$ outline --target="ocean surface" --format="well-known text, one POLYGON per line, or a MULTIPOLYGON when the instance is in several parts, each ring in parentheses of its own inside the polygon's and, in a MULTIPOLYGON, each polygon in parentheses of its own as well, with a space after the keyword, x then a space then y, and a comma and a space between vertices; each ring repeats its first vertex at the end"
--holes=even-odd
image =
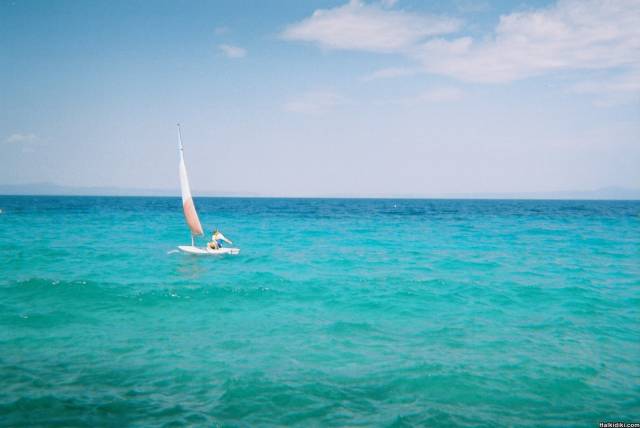
POLYGON ((199 257, 175 252, 176 245, 190 243, 179 198, 87 197, 4 197, 0 201, 0 426, 278 426, 596 426, 599 421, 640 421, 640 202, 605 201, 379 200, 196 198, 196 206, 208 234, 217 226, 242 250, 239 256, 199 257))

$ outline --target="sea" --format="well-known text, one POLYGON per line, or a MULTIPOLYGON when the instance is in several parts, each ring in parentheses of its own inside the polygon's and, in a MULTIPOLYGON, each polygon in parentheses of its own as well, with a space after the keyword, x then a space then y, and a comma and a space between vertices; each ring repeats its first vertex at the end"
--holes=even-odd
POLYGON ((176 251, 177 245, 191 244, 178 197, 89 197, 1 196, 0 205, 0 425, 14 427, 51 426, 69 427, 294 426, 375 426, 392 427, 597 426, 601 422, 640 422, 640 201, 196 198, 195 203, 208 238, 217 227, 242 250, 238 256, 193 256, 176 251))

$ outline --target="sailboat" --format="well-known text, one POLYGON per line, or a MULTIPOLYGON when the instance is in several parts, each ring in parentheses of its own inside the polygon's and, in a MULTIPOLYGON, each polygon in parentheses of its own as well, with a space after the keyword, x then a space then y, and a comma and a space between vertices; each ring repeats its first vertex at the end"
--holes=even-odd
POLYGON ((240 250, 237 248, 223 247, 216 249, 209 248, 208 245, 204 247, 197 247, 195 244, 195 237, 205 235, 196 210, 191 193, 186 167, 184 160, 182 139, 181 136, 180 126, 178 123, 179 149, 180 160, 179 165, 179 173, 181 190, 182 202, 185 219, 191 233, 191 246, 187 245, 177 246, 180 251, 191 254, 201 255, 238 254, 240 250))

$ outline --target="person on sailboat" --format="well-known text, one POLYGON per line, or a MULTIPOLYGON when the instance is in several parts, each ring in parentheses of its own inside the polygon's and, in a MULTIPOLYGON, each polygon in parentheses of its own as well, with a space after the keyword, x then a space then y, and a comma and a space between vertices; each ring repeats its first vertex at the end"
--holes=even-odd
POLYGON ((213 233, 212 235, 211 242, 208 243, 209 248, 217 250, 217 249, 222 248, 222 241, 232 244, 232 241, 231 241, 224 236, 221 232, 216 229, 213 233))

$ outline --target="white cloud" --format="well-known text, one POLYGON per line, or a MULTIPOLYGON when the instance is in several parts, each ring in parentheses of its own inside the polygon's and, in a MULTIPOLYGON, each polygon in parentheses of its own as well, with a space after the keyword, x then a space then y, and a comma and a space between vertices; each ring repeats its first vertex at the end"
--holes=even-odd
POLYGON ((8 136, 4 141, 9 144, 19 144, 30 143, 34 142, 38 140, 38 138, 35 134, 31 133, 15 133, 8 136))
POLYGON ((452 40, 436 39, 415 47, 413 55, 429 72, 451 76, 461 80, 477 82, 507 82, 556 71, 575 70, 598 70, 632 66, 640 62, 640 2, 633 0, 608 1, 604 0, 563 0, 550 7, 533 11, 513 13, 501 16, 493 36, 485 40, 477 41, 469 37, 463 37, 452 40))
POLYGON ((460 25, 458 20, 421 14, 410 13, 398 10, 388 10, 393 2, 383 5, 368 5, 357 0, 353 0, 345 5, 331 9, 321 9, 314 12, 312 16, 286 28, 281 36, 287 40, 311 42, 328 49, 359 50, 391 53, 405 50, 415 45, 429 36, 451 33, 457 30, 460 25))
MULTIPOLYGON (((283 34, 284 39, 313 42, 323 48, 357 50, 400 54, 416 62, 423 72, 442 75, 469 82, 502 83, 553 73, 573 71, 598 73, 602 76, 598 82, 583 83, 574 88, 574 92, 640 93, 640 73, 633 72, 640 69, 640 0, 560 0, 553 5, 538 9, 515 12, 501 16, 498 24, 491 34, 477 38, 462 35, 455 38, 445 38, 441 36, 460 30, 460 24, 458 20, 384 8, 375 4, 367 5, 357 0, 333 9, 315 11, 312 16, 288 27, 283 34)), ((373 71, 362 80, 371 80, 412 74, 399 67, 373 71)))
POLYGON ((219 26, 214 29, 214 33, 217 35, 221 35, 227 33, 229 30, 229 28, 225 26, 219 26))
POLYGON ((325 91, 311 91, 298 96, 287 101, 284 106, 284 109, 289 112, 313 115, 324 114, 347 102, 345 98, 335 92, 325 91))
POLYGON ((245 57, 247 53, 246 49, 240 47, 227 44, 220 44, 218 47, 227 57, 232 58, 241 58, 245 57))

